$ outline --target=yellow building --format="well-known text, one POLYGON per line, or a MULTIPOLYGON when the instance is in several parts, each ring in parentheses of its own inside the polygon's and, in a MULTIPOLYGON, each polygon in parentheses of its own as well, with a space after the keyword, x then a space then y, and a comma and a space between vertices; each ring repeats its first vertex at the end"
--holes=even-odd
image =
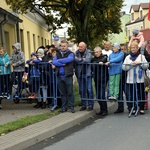
POLYGON ((149 3, 141 3, 137 5, 132 5, 130 9, 130 15, 131 13, 130 17, 131 16, 130 20, 126 25, 126 29, 127 35, 129 38, 129 40, 132 35, 132 29, 136 28, 142 31, 142 30, 149 29, 150 25, 150 21, 148 19, 148 13, 149 3))
POLYGON ((31 52, 36 51, 39 46, 44 45, 42 46, 48 45, 50 44, 51 38, 50 33, 47 31, 48 27, 45 22, 45 16, 37 9, 35 8, 31 9, 33 10, 29 9, 27 14, 23 14, 23 15, 12 12, 12 11, 9 7, 4 0, 0 0, 0 43, 0 47, 4 47, 7 51, 10 56, 12 49, 12 44, 17 43, 15 42, 20 42, 21 44, 22 51, 24 51, 27 60, 28 58, 29 60, 31 52))

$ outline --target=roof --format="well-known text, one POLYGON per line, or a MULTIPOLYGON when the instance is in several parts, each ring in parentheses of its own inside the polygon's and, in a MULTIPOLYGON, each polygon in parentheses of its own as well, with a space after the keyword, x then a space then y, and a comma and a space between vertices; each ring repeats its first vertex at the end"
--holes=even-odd
POLYGON ((139 8, 139 5, 132 5, 129 12, 131 12, 132 7, 133 9, 134 12, 138 12, 139 8))
POLYGON ((149 3, 142 3, 139 5, 143 8, 141 9, 148 9, 149 7, 149 3))
POLYGON ((147 16, 149 14, 144 15, 142 18, 140 18, 138 17, 134 22, 130 21, 126 24, 126 26, 129 25, 137 23, 141 21, 145 21, 144 20, 147 16))
POLYGON ((130 11, 128 12, 131 12, 132 7, 133 9, 134 12, 138 12, 140 7, 143 9, 148 9, 149 7, 149 3, 141 3, 138 5, 131 5, 130 11))
POLYGON ((23 20, 22 20, 17 16, 13 14, 12 13, 7 11, 0 7, 0 15, 1 13, 0 17, 0 21, 4 20, 3 19, 3 15, 7 15, 8 19, 8 22, 11 20, 18 22, 23 22, 23 20))

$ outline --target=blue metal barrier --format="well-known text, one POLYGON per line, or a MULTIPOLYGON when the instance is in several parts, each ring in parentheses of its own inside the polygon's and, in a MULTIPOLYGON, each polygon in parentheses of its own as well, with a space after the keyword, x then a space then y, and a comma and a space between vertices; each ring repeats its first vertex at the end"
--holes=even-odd
MULTIPOLYGON (((23 72, 12 73, 12 75, 4 76, 5 75, 0 76, 1 85, 0 90, 0 96, 4 95, 1 93, 7 93, 11 94, 13 99, 15 103, 19 103, 20 100, 31 100, 33 99, 28 97, 32 90, 37 93, 35 98, 40 99, 46 99, 50 98, 53 102, 52 111, 57 107, 58 103, 57 99, 60 97, 57 85, 57 78, 55 72, 52 68, 51 63, 41 62, 36 66, 37 71, 39 72, 39 76, 35 76, 31 75, 31 68, 27 66, 25 73, 23 72), (42 95, 42 94, 38 95, 38 90, 44 87, 47 93, 42 95), (13 91, 10 90, 12 86, 13 91), (25 92, 22 91, 25 89, 25 92)), ((93 105, 94 101, 98 101, 98 103, 105 102, 113 102, 108 99, 110 95, 109 94, 109 81, 108 66, 104 65, 101 65, 97 63, 89 63, 87 64, 81 64, 75 65, 75 72, 77 79, 78 85, 78 89, 74 89, 79 92, 78 98, 82 101, 82 104, 87 105, 93 105)), ((139 104, 146 101, 145 99, 146 93, 144 90, 145 86, 144 85, 143 79, 141 79, 142 82, 137 83, 137 70, 136 70, 138 66, 135 66, 130 69, 130 71, 134 72, 133 76, 128 77, 129 82, 132 77, 134 79, 132 84, 127 83, 127 75, 129 72, 129 70, 122 72, 120 79, 119 91, 117 99, 117 103, 124 105, 126 102, 130 113, 129 114, 129 118, 135 109, 135 116, 137 116, 139 109, 139 104)), ((144 69, 143 74, 144 76, 144 69)))

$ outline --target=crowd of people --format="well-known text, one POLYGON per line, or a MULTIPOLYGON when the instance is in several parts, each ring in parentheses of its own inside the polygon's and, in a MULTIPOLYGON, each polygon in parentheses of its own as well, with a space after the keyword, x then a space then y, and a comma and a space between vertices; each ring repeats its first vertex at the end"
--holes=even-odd
MULTIPOLYGON (((139 110, 140 114, 145 114, 144 108, 145 92, 145 87, 144 82, 145 70, 149 67, 150 53, 144 49, 144 53, 141 52, 144 46, 144 39, 138 29, 133 29, 133 36, 129 43, 130 51, 127 52, 126 45, 121 45, 117 43, 112 44, 107 40, 104 45, 104 49, 98 46, 95 47, 93 53, 87 46, 85 42, 80 42, 75 53, 68 49, 68 42, 65 40, 61 41, 60 45, 60 49, 58 49, 53 45, 42 46, 38 48, 36 52, 31 53, 31 58, 25 62, 25 57, 20 47, 20 43, 17 43, 12 46, 13 52, 10 57, 2 47, 0 50, 0 82, 1 80, 0 89, 0 105, 3 98, 9 98, 12 93, 12 86, 16 80, 17 76, 17 83, 18 87, 16 92, 18 97, 21 97, 22 82, 28 81, 29 93, 30 91, 28 98, 33 99, 37 98, 37 104, 33 107, 45 109, 48 102, 49 107, 53 106, 55 102, 53 97, 60 96, 57 100, 57 105, 62 108, 60 110, 61 113, 66 112, 69 108, 71 113, 75 113, 74 107, 73 76, 75 75, 77 79, 79 94, 81 98, 81 106, 80 111, 91 111, 94 107, 94 98, 98 101, 101 110, 96 114, 104 116, 108 115, 107 101, 114 101, 118 102, 118 108, 114 113, 124 113, 124 100, 126 97, 129 113, 135 114, 139 110), (28 69, 25 68, 26 64, 28 65, 28 69), (137 100, 140 103, 137 105, 137 100), (11 66, 13 70, 11 73, 11 66), (94 80, 94 88, 93 86, 93 82, 94 80)), ((0 108, 2 108, 1 104, 0 108)))

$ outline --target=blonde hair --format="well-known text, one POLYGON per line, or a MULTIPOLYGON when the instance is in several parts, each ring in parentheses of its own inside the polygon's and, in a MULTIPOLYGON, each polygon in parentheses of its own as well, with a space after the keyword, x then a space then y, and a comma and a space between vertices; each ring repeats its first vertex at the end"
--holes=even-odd
POLYGON ((131 43, 130 48, 133 46, 136 46, 134 47, 139 48, 138 43, 134 41, 134 42, 131 43))

